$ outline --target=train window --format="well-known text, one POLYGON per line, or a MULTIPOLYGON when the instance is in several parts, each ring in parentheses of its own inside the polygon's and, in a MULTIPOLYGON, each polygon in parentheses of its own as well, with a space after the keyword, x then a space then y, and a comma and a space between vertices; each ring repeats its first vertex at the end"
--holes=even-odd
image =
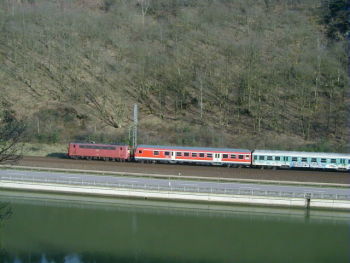
POLYGON ((223 154, 223 158, 228 158, 228 154, 223 154))
POLYGON ((296 157, 292 157, 292 161, 294 162, 298 161, 298 158, 296 157))
POLYGON ((331 159, 331 163, 336 163, 336 159, 331 159))
POLYGON ((311 162, 317 162, 317 159, 315 158, 311 158, 311 162))
POLYGON ((180 152, 176 152, 176 156, 182 156, 182 153, 180 152))
POLYGON ((283 157, 284 162, 285 161, 288 161, 288 157, 283 157))
POLYGON ((259 160, 264 160, 265 158, 265 156, 259 156, 259 160))
POLYGON ((279 156, 275 156, 275 160, 278 161, 280 161, 280 157, 279 156))
POLYGON ((245 155, 245 159, 248 160, 250 159, 250 155, 245 155))
POLYGON ((272 156, 267 156, 267 160, 272 160, 273 159, 272 156))
POLYGON ((165 154, 165 156, 169 156, 170 154, 171 153, 167 151, 163 154, 165 154))
POLYGON ((243 159, 243 155, 239 155, 239 159, 243 159))
POLYGON ((302 157, 301 160, 303 162, 307 162, 307 158, 306 157, 302 157))
POLYGON ((141 154, 142 154, 142 150, 139 150, 138 153, 141 154))
POLYGON ((233 155, 232 153, 231 158, 232 159, 236 159, 236 155, 233 155))
POLYGON ((323 158, 321 159, 321 163, 326 163, 327 161, 327 159, 323 158))
POLYGON ((348 161, 348 164, 350 164, 350 158, 348 161))
POLYGON ((207 156, 208 158, 212 158, 213 155, 210 153, 208 153, 207 156))
POLYGON ((184 156, 189 157, 190 156, 189 152, 185 152, 184 155, 184 156))
POLYGON ((254 160, 257 160, 258 159, 256 155, 254 156, 254 160))
POLYGON ((159 155, 159 151, 154 151, 154 155, 159 155))
POLYGON ((192 153, 192 157, 197 157, 197 153, 192 153))
POLYGON ((204 157, 205 156, 204 153, 199 153, 199 157, 204 157))

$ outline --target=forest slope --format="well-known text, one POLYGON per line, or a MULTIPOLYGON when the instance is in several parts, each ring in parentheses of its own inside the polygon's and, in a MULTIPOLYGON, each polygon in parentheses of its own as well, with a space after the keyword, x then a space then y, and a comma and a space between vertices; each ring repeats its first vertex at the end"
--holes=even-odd
POLYGON ((330 40, 322 20, 322 0, 316 0, 231 0, 137 0, 133 1, 113 0, 90 1, 86 0, 28 0, 16 1, 8 0, 0 4, 0 84, 3 115, 7 118, 25 119, 27 126, 27 140, 43 142, 66 142, 70 140, 93 140, 109 142, 128 141, 132 112, 132 104, 137 103, 140 107, 140 143, 261 148, 307 149, 331 151, 344 151, 348 140, 347 116, 348 90, 346 43, 344 39, 330 40))

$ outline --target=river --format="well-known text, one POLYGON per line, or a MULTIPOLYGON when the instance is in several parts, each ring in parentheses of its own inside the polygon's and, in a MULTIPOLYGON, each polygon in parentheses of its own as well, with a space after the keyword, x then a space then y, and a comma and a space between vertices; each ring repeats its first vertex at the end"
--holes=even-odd
POLYGON ((0 223, 0 263, 7 263, 60 263, 139 262, 203 262, 207 263, 216 262, 291 262, 295 263, 328 262, 350 262, 349 246, 350 242, 350 214, 345 212, 331 212, 312 210, 308 212, 302 209, 262 208, 238 206, 212 206, 196 204, 101 198, 85 198, 72 196, 50 195, 0 191, 0 205, 4 207, 2 213, 7 210, 11 213, 0 223))

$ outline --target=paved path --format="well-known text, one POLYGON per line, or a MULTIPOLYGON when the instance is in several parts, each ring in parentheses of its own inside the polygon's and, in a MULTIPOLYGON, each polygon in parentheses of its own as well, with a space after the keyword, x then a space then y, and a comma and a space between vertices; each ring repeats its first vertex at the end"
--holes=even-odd
POLYGON ((21 181, 41 183, 57 183, 75 185, 102 186, 105 187, 120 187, 138 189, 195 192, 208 193, 231 194, 253 195, 274 196, 297 197, 303 197, 309 193, 312 198, 331 199, 341 199, 350 200, 350 189, 346 188, 313 187, 305 186, 288 186, 278 185, 234 183, 204 182, 200 181, 178 180, 157 179, 149 178, 113 176, 91 175, 75 173, 43 172, 39 172, 19 170, 0 170, 0 180, 13 181, 21 181))

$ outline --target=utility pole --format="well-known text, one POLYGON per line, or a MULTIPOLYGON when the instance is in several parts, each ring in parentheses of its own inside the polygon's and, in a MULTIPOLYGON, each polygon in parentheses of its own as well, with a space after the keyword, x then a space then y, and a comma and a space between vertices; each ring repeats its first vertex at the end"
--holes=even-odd
POLYGON ((134 111, 133 122, 134 120, 133 129, 133 147, 136 148, 137 144, 137 134, 138 118, 138 108, 137 104, 134 104, 134 111))

